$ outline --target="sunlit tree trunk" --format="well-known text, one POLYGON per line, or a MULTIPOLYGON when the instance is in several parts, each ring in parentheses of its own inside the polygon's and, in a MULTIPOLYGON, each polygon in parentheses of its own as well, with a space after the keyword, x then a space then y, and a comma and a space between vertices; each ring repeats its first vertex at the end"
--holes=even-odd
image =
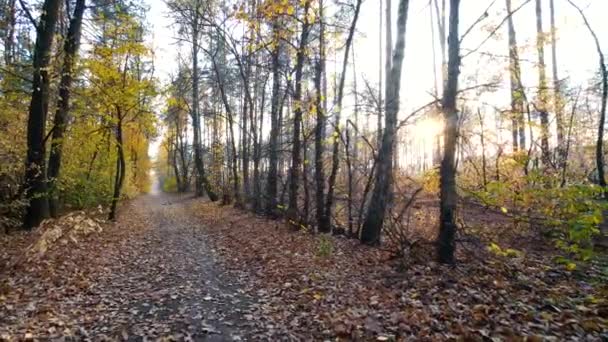
POLYGON ((366 244, 374 245, 380 243, 380 236, 388 204, 391 200, 391 184, 393 180, 393 154, 399 108, 400 104, 400 91, 402 68, 405 53, 406 33, 406 28, 409 5, 409 0, 400 0, 397 17, 397 37, 395 49, 392 53, 392 64, 391 71, 386 76, 386 101, 385 126, 382 139, 382 143, 377 158, 377 169, 374 188, 370 203, 365 220, 362 226, 361 241, 366 244))
POLYGON ((444 90, 442 102, 445 128, 444 133, 444 149, 443 158, 440 170, 440 228, 437 243, 439 261, 443 263, 454 263, 454 242, 457 229, 456 222, 456 209, 457 203, 455 155, 458 136, 458 119, 457 104, 458 82, 460 67, 460 39, 458 26, 459 22, 459 10, 460 0, 450 0, 449 32, 448 43, 448 66, 447 81, 444 90))
POLYGON ((512 131, 512 143, 514 152, 520 149, 525 151, 526 145, 524 115, 524 92, 521 80, 521 70, 515 30, 512 15, 511 0, 506 0, 507 14, 509 53, 510 91, 511 89, 511 109, 512 131))
POLYGON ((562 96, 561 86, 558 73, 556 28, 555 21, 555 7, 554 0, 550 0, 550 11, 551 33, 551 43, 552 65, 553 91, 553 101, 556 124, 558 159, 558 166, 561 167, 566 161, 564 141, 564 125, 563 120, 564 112, 564 108, 562 96))
POLYGON ((542 7, 541 0, 536 0, 536 17, 537 43, 539 85, 538 94, 537 109, 540 115, 541 129, 541 144, 542 160, 545 168, 549 166, 551 162, 549 147, 549 122, 547 104, 548 100, 547 93, 546 69, 544 53, 545 38, 544 35, 542 21, 542 7))

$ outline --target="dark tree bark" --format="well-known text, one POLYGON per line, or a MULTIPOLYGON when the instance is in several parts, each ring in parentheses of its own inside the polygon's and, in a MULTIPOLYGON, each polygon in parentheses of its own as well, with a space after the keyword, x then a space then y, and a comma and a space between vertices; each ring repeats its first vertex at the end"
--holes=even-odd
POLYGON ((378 40, 378 53, 379 57, 378 66, 378 84, 377 117, 377 130, 376 134, 377 140, 377 144, 379 145, 382 138, 382 130, 383 96, 383 67, 382 44, 383 15, 385 15, 383 12, 383 0, 379 0, 379 17, 378 40))
POLYGON ((539 84, 537 109, 540 114, 541 130, 541 148, 543 165, 545 168, 549 166, 551 162, 549 147, 549 122, 547 104, 548 100, 547 93, 546 69, 544 53, 545 38, 544 35, 542 21, 542 11, 541 0, 536 0, 536 20, 537 40, 538 66, 539 84))
POLYGON ((204 189, 210 200, 214 201, 218 200, 218 196, 214 191, 206 175, 204 166, 201 136, 199 93, 199 80, 198 53, 200 49, 199 42, 199 26, 198 7, 192 23, 192 108, 191 112, 193 131, 193 138, 195 166, 197 171, 196 180, 196 194, 201 197, 204 189))
POLYGON ((114 188, 110 211, 108 219, 111 221, 115 221, 117 212, 117 204, 120 199, 122 186, 124 182, 126 165, 123 146, 122 121, 122 116, 119 110, 118 115, 119 118, 115 128, 115 137, 117 146, 117 160, 115 176, 114 188))
POLYGON ((326 119, 324 100, 323 77, 325 73, 326 54, 325 47, 325 29, 323 0, 320 0, 319 5, 320 9, 319 18, 320 24, 319 47, 319 52, 318 61, 316 62, 314 79, 316 94, 315 102, 316 112, 315 141, 315 175, 316 195, 315 193, 317 227, 320 232, 329 232, 329 217, 324 216, 326 212, 324 208, 325 202, 325 180, 323 160, 324 154, 324 146, 326 119))
POLYGON ((62 153, 63 139, 69 119, 71 87, 74 75, 74 66, 77 56, 80 43, 81 31, 83 15, 85 10, 85 0, 77 0, 75 5, 74 12, 71 18, 64 46, 64 57, 59 88, 59 99, 54 119, 54 126, 52 132, 52 139, 48 165, 48 176, 51 193, 49 200, 49 205, 51 216, 56 217, 58 213, 58 194, 55 186, 60 173, 62 153))
POLYGON ((454 240, 457 229, 456 222, 456 212, 457 200, 455 158, 458 135, 458 118, 457 105, 458 81, 460 70, 460 40, 458 27, 459 23, 459 10, 460 0, 450 0, 449 34, 448 41, 448 74, 442 102, 445 125, 444 137, 445 141, 443 158, 440 170, 440 228, 437 243, 439 261, 443 263, 453 263, 455 247, 454 240))
POLYGON ((303 111, 302 106, 302 79, 305 60, 305 54, 307 46, 310 26, 308 19, 308 13, 310 6, 310 2, 306 0, 303 11, 303 17, 302 31, 300 37, 300 41, 296 57, 295 76, 295 88, 293 100, 295 109, 294 114, 293 140, 292 153, 291 174, 289 188, 288 216, 292 219, 297 219, 298 211, 298 193, 301 163, 301 137, 302 115, 303 111))
POLYGON ((266 188, 266 214, 272 217, 276 217, 277 205, 278 175, 279 142, 280 126, 279 118, 281 109, 280 102, 281 93, 280 90, 280 60, 282 48, 279 36, 279 31, 281 28, 280 20, 276 18, 273 24, 273 34, 276 46, 272 54, 272 73, 273 81, 272 88, 271 111, 271 125, 269 143, 269 158, 268 174, 266 188))
POLYGON ((406 35, 406 28, 409 6, 409 0, 400 0, 397 18, 397 36, 395 49, 392 54, 393 58, 391 72, 387 74, 386 87, 387 92, 386 103, 385 126, 381 146, 377 158, 377 169, 375 179, 375 184, 367 214, 362 227, 361 242, 366 244, 373 245, 379 244, 381 232, 388 204, 391 200, 391 186, 393 174, 393 154, 397 124, 397 116, 400 104, 399 100, 402 69, 405 51, 406 35))
POLYGON ((506 0, 506 4, 508 15, 507 19, 508 29, 509 53, 510 86, 511 92, 511 109, 512 131, 512 137, 513 151, 524 150, 526 145, 524 115, 524 92, 521 80, 521 70, 515 30, 512 15, 511 0, 506 0))
MULTIPOLYGON (((355 6, 355 10, 346 41, 341 74, 337 90, 337 96, 335 112, 333 149, 332 160, 332 167, 328 183, 328 190, 325 207, 326 211, 325 216, 330 219, 333 205, 335 184, 339 166, 340 138, 342 134, 340 128, 340 124, 345 82, 350 52, 357 23, 359 16, 362 0, 358 0, 355 6)), ((326 231, 331 229, 331 227, 319 227, 323 230, 326 231)), ((389 18, 391 14, 387 14, 387 18, 389 18)), ((328 219, 326 223, 330 223, 328 219)))
POLYGON ((240 194, 240 190, 237 159, 237 153, 234 130, 234 115, 225 90, 224 81, 222 77, 222 73, 217 64, 214 56, 211 56, 213 66, 216 76, 216 78, 222 101, 226 110, 229 131, 232 153, 232 161, 231 165, 233 181, 233 188, 236 206, 241 206, 242 204, 240 194))
POLYGON ((261 173, 260 166, 261 158, 262 130, 262 125, 264 117, 264 112, 266 103, 266 85, 268 81, 268 77, 266 77, 261 88, 261 96, 259 110, 259 124, 256 124, 256 120, 251 119, 252 123, 257 126, 252 129, 256 133, 254 137, 254 180, 254 199, 253 208, 256 213, 261 213, 263 208, 262 203, 262 194, 261 173))
POLYGON ((32 93, 29 111, 27 130, 27 156, 25 168, 25 189, 28 202, 23 224, 24 228, 29 229, 36 226, 49 215, 46 171, 45 162, 45 129, 48 110, 50 77, 48 68, 50 63, 53 40, 61 1, 57 0, 46 0, 43 5, 40 21, 36 28, 37 36, 34 51, 32 93))

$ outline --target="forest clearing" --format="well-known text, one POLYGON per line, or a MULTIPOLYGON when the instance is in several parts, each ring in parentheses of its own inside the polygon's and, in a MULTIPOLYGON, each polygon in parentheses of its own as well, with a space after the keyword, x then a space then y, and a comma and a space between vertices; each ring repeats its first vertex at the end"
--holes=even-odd
POLYGON ((444 341, 608 341, 608 189, 605 172, 605 132, 608 97, 608 71, 604 53, 608 27, 603 22, 608 5, 604 0, 487 0, 0 0, 0 341, 277 341, 444 341))

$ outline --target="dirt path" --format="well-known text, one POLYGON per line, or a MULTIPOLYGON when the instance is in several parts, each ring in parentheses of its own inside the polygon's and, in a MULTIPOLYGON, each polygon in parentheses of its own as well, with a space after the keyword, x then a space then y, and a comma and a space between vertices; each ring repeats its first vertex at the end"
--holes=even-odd
POLYGON ((143 341, 150 340, 173 341, 237 341, 255 338, 254 321, 250 313, 253 300, 246 295, 232 275, 226 274, 214 258, 214 251, 207 245, 202 228, 191 212, 192 196, 154 194, 141 197, 123 206, 117 224, 108 227, 98 236, 74 246, 57 246, 57 255, 49 252, 39 266, 26 266, 8 276, 6 295, 0 296, 0 324, 0 340, 51 339, 70 336, 77 340, 103 341, 108 340, 143 341))
MULTIPOLYGON (((206 243, 196 221, 188 210, 188 202, 192 200, 190 196, 176 196, 157 194, 140 197, 133 205, 134 212, 122 212, 123 216, 147 217, 149 227, 146 234, 141 234, 137 240, 131 241, 134 253, 125 257, 121 272, 115 272, 104 286, 116 289, 112 293, 121 293, 125 300, 117 313, 123 320, 120 333, 113 328, 111 335, 129 336, 129 341, 140 336, 186 338, 209 341, 227 341, 243 339, 253 331, 246 318, 251 299, 244 295, 230 275, 224 274, 214 259, 214 253, 206 243)), ((104 320, 90 332, 104 334, 104 320)), ((116 322, 115 317, 108 316, 107 323, 116 322)))

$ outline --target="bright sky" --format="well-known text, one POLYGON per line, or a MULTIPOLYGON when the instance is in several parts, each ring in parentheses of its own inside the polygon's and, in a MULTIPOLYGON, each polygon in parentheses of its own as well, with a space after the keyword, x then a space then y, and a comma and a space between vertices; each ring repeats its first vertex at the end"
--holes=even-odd
MULTIPOLYGON (((407 31, 406 53, 402 81, 402 117, 412 110, 433 100, 429 93, 434 87, 433 67, 440 64, 439 46, 437 42, 437 62, 433 63, 429 0, 411 0, 407 31)), ((558 28, 558 59, 560 78, 569 78, 572 85, 584 84, 597 71, 598 59, 593 42, 578 13, 566 0, 556 0, 556 24, 558 28)), ((364 0, 355 45, 356 63, 359 85, 364 78, 377 85, 378 71, 378 52, 379 0, 364 0)), ((150 6, 149 22, 153 25, 154 44, 157 75, 164 81, 168 81, 168 75, 177 69, 177 47, 165 3, 161 0, 145 0, 150 6)), ((507 58, 493 58, 477 53, 463 59, 461 85, 466 86, 485 83, 497 75, 501 75, 505 89, 496 95, 490 95, 493 105, 506 107, 510 100, 506 90, 508 85, 507 58)), ((514 15, 518 44, 522 49, 521 54, 524 86, 535 87, 537 82, 537 73, 535 69, 536 54, 534 45, 536 37, 535 4, 532 0, 514 15)), ((476 26, 462 43, 463 54, 469 49, 475 48, 506 15, 505 0, 496 0, 489 12, 489 17, 476 26)), ((608 0, 574 0, 583 9, 604 46, 608 38, 608 25, 603 24, 608 10, 608 0)), ((466 0, 461 2, 461 17, 460 28, 461 34, 477 19, 492 1, 488 0, 466 0)), ((504 56, 508 55, 506 22, 497 32, 496 38, 489 39, 479 51, 504 56)), ((549 32, 549 0, 542 0, 544 14, 543 23, 545 32, 549 32)), ((544 49, 548 76, 551 77, 551 62, 550 45, 544 49)), ((395 8, 393 18, 393 33, 395 29, 397 0, 391 0, 395 8)), ((526 0, 512 0, 512 8, 516 8, 526 0)), ((340 68, 330 63, 327 68, 330 72, 340 68)), ((348 83, 352 84, 352 69, 348 74, 348 83)), ((344 111, 349 110, 347 98, 344 111)), ((150 149, 156 151, 157 145, 150 149)))

